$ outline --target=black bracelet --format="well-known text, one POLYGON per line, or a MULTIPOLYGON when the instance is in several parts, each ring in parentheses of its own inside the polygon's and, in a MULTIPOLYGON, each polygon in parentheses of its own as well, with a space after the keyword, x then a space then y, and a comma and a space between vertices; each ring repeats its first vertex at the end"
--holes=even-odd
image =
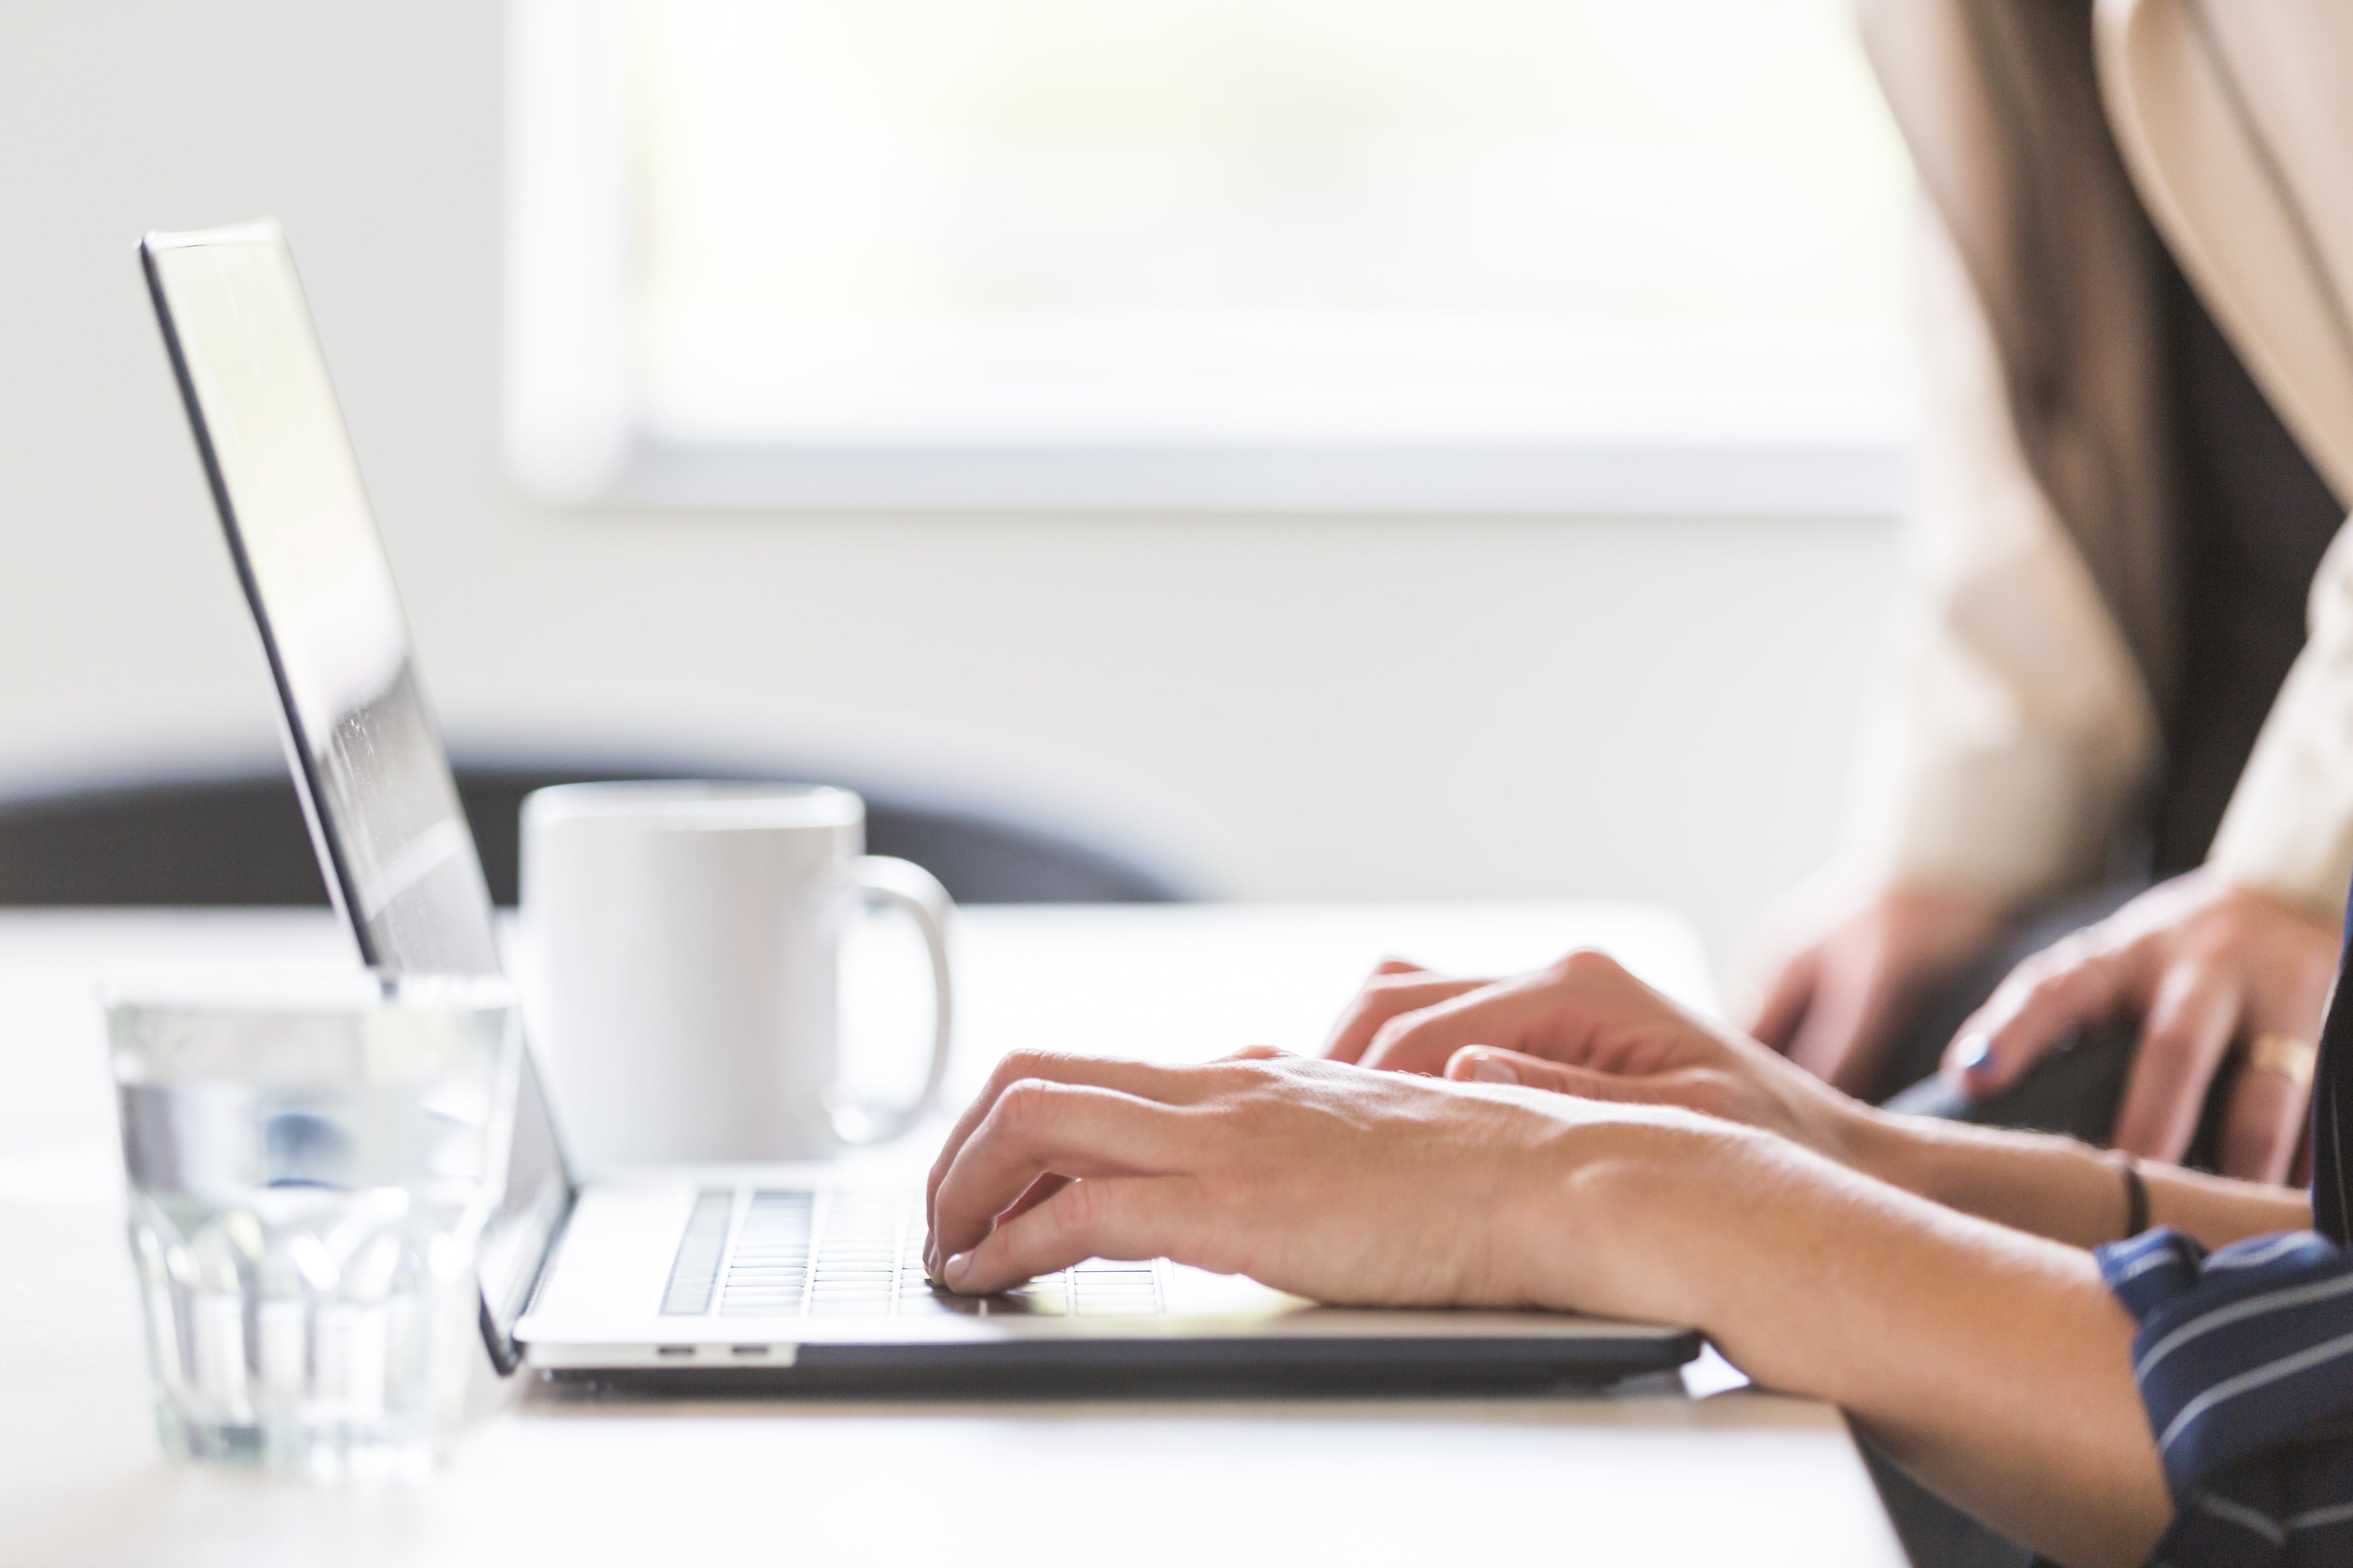
POLYGON ((2134 1157, 2120 1151, 2113 1151, 2110 1157, 2123 1177, 2126 1207, 2126 1218, 2123 1239, 2129 1239, 2145 1232, 2149 1226, 2149 1198, 2145 1180, 2134 1157))

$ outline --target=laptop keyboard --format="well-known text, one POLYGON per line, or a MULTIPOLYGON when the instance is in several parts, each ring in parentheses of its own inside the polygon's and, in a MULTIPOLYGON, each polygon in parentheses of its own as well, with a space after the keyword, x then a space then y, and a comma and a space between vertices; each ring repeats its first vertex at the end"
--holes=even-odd
POLYGON ((692 1207, 663 1294, 664 1316, 880 1318, 927 1315, 1134 1317, 1157 1314, 1165 1309, 1162 1284, 1155 1263, 1092 1260, 991 1298, 960 1297, 933 1287, 923 1270, 924 1220, 921 1190, 843 1188, 818 1190, 702 1190, 692 1207))

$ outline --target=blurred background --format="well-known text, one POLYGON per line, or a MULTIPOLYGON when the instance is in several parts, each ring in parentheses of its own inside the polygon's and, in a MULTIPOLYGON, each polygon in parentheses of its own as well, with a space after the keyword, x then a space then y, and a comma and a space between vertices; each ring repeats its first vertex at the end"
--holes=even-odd
POLYGON ((1911 421, 1905 310, 1910 175, 1837 0, 876 0, 318 6, 282 0, 0 6, 0 805, 279 769, 269 692, 132 253, 140 232, 276 216, 291 238, 452 750, 514 774, 573 763, 839 778, 877 795, 1100 848, 1159 892, 1289 900, 1626 896, 1687 911, 1722 967, 1759 904, 1827 850, 1894 559, 1911 421))

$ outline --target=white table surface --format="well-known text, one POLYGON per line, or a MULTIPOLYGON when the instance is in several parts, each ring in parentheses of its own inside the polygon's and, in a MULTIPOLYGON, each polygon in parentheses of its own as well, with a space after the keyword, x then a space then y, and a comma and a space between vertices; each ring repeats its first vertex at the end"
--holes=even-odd
MULTIPOLYGON (((34 911, 0 914, 0 1563, 89 1564, 842 1563, 1431 1563, 1478 1554, 1577 1563, 1901 1565, 1904 1560, 1835 1410, 1748 1390, 1695 1401, 1668 1378, 1579 1397, 1216 1402, 673 1402, 577 1396, 522 1379, 500 1386, 482 1370, 479 1411, 432 1481, 328 1484, 166 1464, 153 1436, 92 984, 103 977, 208 963, 348 962, 348 947, 323 911, 34 911)), ((1258 1042, 1310 1051, 1375 958, 1392 952, 1451 970, 1507 972, 1585 943, 1611 950, 1662 988, 1705 1005, 1709 982, 1696 936, 1672 915, 1630 905, 1535 904, 971 909, 957 932, 960 1092, 1018 1044, 1189 1059, 1258 1042)), ((881 1005, 859 1015, 871 1032, 900 1023, 881 1005)), ((883 942, 848 983, 892 962, 883 942)))

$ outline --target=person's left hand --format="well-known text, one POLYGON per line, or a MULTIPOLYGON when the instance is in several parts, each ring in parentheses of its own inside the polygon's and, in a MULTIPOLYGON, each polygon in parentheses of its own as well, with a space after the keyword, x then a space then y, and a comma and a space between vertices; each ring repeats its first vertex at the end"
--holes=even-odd
POLYGON ((1857 1128, 1870 1117, 1867 1110, 1775 1051, 1687 1012, 1599 952, 1578 951, 1542 969, 1497 981, 1449 978, 1390 959, 1377 969, 1343 1016, 1326 1054, 1380 1068, 1479 1082, 1514 1083, 1599 1100, 1673 1105, 1781 1134, 1841 1163, 1852 1163, 1857 1128))
POLYGON ((2005 1089, 2081 1026, 2121 1016, 2137 1020, 2141 1034, 2114 1134, 2115 1146, 2137 1156, 2179 1162, 2194 1137, 2211 1084, 2235 1046, 2251 1053, 2228 1104, 2220 1152, 2223 1173, 2273 1184, 2286 1180, 2303 1130, 2316 1044, 2335 964, 2337 933, 2333 925, 2202 869, 2158 884, 2106 918, 2023 961, 1961 1028, 1944 1058, 1944 1073, 1956 1086, 1978 1099, 2005 1089))

